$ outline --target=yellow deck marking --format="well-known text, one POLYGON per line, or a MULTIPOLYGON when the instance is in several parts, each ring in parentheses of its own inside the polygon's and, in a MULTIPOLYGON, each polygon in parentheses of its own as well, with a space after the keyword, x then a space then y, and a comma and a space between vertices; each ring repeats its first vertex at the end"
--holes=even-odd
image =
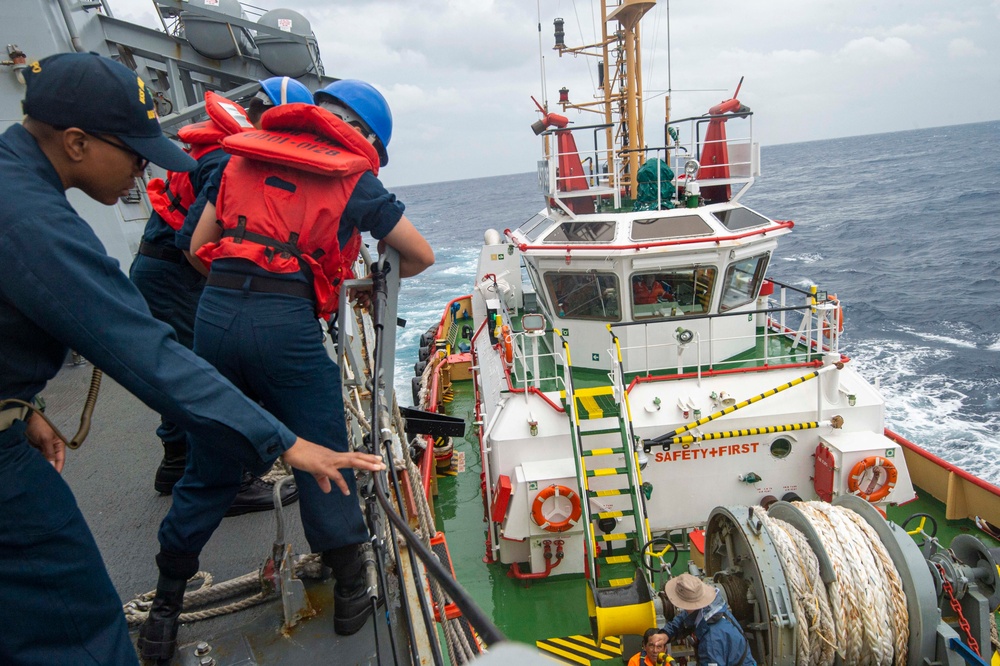
POLYGON ((620 640, 616 637, 607 637, 599 647, 591 636, 583 635, 576 635, 563 638, 553 638, 545 640, 536 641, 536 647, 540 650, 551 654, 566 662, 588 666, 592 660, 608 660, 620 658, 622 650, 620 640))

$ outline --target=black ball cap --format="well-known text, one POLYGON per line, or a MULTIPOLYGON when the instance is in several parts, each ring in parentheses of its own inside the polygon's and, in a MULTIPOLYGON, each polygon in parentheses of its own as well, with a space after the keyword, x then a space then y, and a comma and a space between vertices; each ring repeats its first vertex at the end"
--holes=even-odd
POLYGON ((63 53, 46 57, 29 65, 25 71, 26 93, 22 105, 24 113, 32 118, 59 128, 76 127, 89 133, 115 136, 144 158, 170 171, 189 171, 195 168, 196 162, 162 133, 154 108, 153 93, 134 71, 113 60, 94 53, 63 53))

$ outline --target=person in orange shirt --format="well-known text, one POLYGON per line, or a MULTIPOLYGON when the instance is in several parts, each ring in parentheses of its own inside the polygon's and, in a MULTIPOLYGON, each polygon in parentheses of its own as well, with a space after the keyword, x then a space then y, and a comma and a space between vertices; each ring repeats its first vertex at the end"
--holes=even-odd
POLYGON ((630 658, 628 666, 654 666, 661 664, 674 663, 674 660, 666 652, 669 640, 667 633, 663 628, 652 627, 644 633, 641 651, 630 658))
POLYGON ((654 304, 661 300, 669 300, 664 296, 668 293, 661 282, 655 278, 655 274, 648 274, 646 275, 633 277, 633 284, 634 304, 640 305, 645 304, 654 304))

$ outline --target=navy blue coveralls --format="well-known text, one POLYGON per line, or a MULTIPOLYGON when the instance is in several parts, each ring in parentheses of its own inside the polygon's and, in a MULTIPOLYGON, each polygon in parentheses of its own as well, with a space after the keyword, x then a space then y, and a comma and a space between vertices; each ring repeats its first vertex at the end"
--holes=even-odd
MULTIPOLYGON (((190 235, 182 239, 181 234, 198 221, 205 205, 205 198, 200 196, 185 215, 185 225, 178 231, 173 230, 155 210, 147 222, 138 252, 130 268, 129 276, 144 297, 153 316, 173 327, 179 342, 189 349, 193 347, 195 313, 205 282, 204 276, 193 267, 183 254, 190 246, 190 235)), ((197 162, 197 166, 189 175, 194 193, 200 193, 216 170, 227 161, 228 155, 220 149, 204 154, 197 162)), ((155 433, 166 444, 179 446, 186 442, 186 434, 167 418, 161 416, 161 424, 155 433)))
MULTIPOLYGON (((220 376, 212 366, 179 344, 171 328, 151 317, 145 301, 67 199, 58 174, 30 134, 19 124, 0 135, 0 316, 0 399, 32 400, 58 372, 71 347, 152 408, 159 411, 230 458, 262 474, 295 440, 294 434, 220 376)), ((107 573, 96 544, 66 482, 27 440, 23 420, 0 432, 0 608, 4 609, 4 624, 0 631, 0 664, 137 664, 118 596, 107 573)))
POLYGON ((747 641, 735 619, 727 608, 715 614, 706 621, 702 612, 679 610, 675 616, 664 628, 673 642, 677 638, 693 631, 697 642, 697 658, 699 666, 756 666, 756 662, 750 652, 747 641))
MULTIPOLYGON (((223 375, 304 438, 339 452, 349 451, 347 437, 339 366, 328 355, 323 343, 323 328, 315 313, 311 284, 303 274, 273 274, 247 260, 229 258, 212 261, 211 276, 225 276, 243 283, 242 289, 214 286, 210 277, 199 304, 195 326, 195 352, 216 366, 223 375), (301 287, 302 296, 256 291, 261 280, 294 283, 301 287)), ((191 436, 185 474, 174 488, 172 506, 160 527, 159 538, 162 550, 198 557, 238 491, 242 474, 240 465, 222 455, 199 438, 191 436)), ((339 492, 322 493, 313 475, 293 471, 300 494, 299 506, 305 535, 313 553, 365 542, 369 536, 358 502, 353 469, 341 469, 352 495, 346 496, 339 492)), ((355 228, 381 239, 391 232, 403 215, 404 206, 369 172, 360 177, 342 215, 338 236, 342 248, 355 228)), ((217 182, 208 186, 210 201, 218 194, 217 182)), ((212 181, 222 178, 218 171, 212 181)))

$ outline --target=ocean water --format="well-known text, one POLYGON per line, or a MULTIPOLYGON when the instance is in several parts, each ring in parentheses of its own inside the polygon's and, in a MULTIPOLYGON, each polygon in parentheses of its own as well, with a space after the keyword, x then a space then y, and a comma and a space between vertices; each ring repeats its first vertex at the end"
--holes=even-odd
MULTIPOLYGON (((999 121, 761 148, 763 175, 742 200, 746 205, 774 219, 794 220, 794 232, 783 238, 768 270, 771 277, 798 286, 816 285, 838 295, 844 307, 843 350, 867 379, 878 383, 888 403, 887 425, 936 455, 1000 486, 1000 328, 1000 125, 999 121)), ((394 188, 407 207, 407 215, 432 243, 438 261, 430 270, 405 282, 399 312, 409 323, 399 334, 395 382, 401 405, 411 403, 410 383, 421 333, 438 320, 448 300, 470 292, 484 230, 515 228, 544 206, 533 173, 394 188)), ((525 155, 525 164, 532 164, 537 156, 525 155)))

